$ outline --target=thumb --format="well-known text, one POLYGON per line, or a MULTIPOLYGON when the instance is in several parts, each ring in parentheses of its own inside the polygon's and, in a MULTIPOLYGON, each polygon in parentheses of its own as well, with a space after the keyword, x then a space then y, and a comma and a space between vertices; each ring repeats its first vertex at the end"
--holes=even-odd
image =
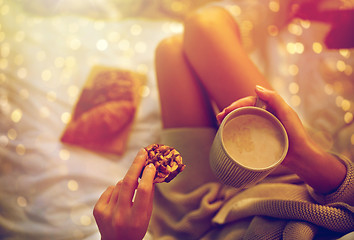
POLYGON ((259 98, 267 103, 270 101, 271 101, 272 95, 274 92, 274 91, 267 89, 259 85, 256 85, 255 91, 259 98))
POLYGON ((285 104, 284 100, 274 91, 263 87, 258 85, 257 84, 255 91, 259 98, 265 102, 266 102, 269 107, 276 112, 277 112, 284 106, 280 106, 284 104, 285 104))
POLYGON ((267 89, 261 86, 257 85, 255 89, 256 94, 257 94, 260 99, 267 103, 267 105, 270 109, 269 110, 274 112, 277 115, 284 116, 285 112, 287 112, 289 107, 288 105, 275 91, 267 89))
POLYGON ((286 124, 289 120, 298 118, 298 116, 295 112, 286 102, 281 96, 274 91, 265 88, 257 85, 255 91, 257 95, 258 95, 260 99, 267 103, 268 108, 269 106, 269 111, 276 115, 283 124, 286 124))

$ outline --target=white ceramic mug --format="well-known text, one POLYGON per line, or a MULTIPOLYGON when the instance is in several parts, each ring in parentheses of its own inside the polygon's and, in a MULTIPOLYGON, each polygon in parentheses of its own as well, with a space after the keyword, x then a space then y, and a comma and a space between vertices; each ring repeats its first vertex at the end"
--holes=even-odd
POLYGON ((279 166, 287 154, 288 148, 288 138, 286 130, 279 120, 271 113, 267 111, 263 102, 257 99, 256 106, 252 106, 239 108, 229 113, 223 120, 214 139, 210 152, 210 165, 217 178, 226 185, 230 185, 236 188, 247 188, 257 183, 266 177, 272 171, 279 166))

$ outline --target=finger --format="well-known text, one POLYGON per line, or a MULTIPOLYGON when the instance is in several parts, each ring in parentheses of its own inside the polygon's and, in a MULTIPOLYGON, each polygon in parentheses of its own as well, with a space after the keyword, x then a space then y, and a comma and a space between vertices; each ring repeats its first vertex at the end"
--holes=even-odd
POLYGON ((148 201, 148 205, 147 212, 150 217, 152 212, 153 206, 153 202, 155 189, 155 185, 154 183, 152 189, 151 193, 150 198, 148 201))
POLYGON ((114 186, 109 186, 101 195, 97 202, 96 203, 94 207, 94 211, 93 212, 95 216, 103 211, 106 207, 109 202, 110 199, 114 188, 114 186))
POLYGON ((121 180, 115 185, 113 190, 109 201, 109 205, 111 208, 116 205, 116 204, 118 200, 120 189, 122 184, 122 180, 121 180))
POLYGON ((234 110, 241 107, 251 106, 255 106, 254 105, 256 101, 256 97, 254 96, 250 96, 238 100, 234 102, 227 107, 221 112, 216 116, 217 119, 220 124, 222 121, 226 116, 228 114, 234 110))
POLYGON ((257 87, 256 92, 262 100, 266 101, 268 105, 276 116, 281 122, 284 126, 288 134, 289 140, 291 145, 293 144, 290 142, 299 142, 303 141, 302 139, 306 139, 307 135, 305 130, 303 127, 301 120, 298 115, 286 102, 281 96, 274 91, 269 90, 261 87, 257 87))
POLYGON ((132 203, 132 199, 134 195, 135 189, 137 188, 138 180, 138 179, 143 168, 147 157, 147 152, 143 149, 141 149, 138 153, 133 162, 131 166, 125 176, 123 180, 122 185, 120 189, 120 196, 118 199, 118 203, 117 207, 122 209, 130 207, 132 203))
POLYGON ((268 104, 268 105, 278 117, 281 120, 286 120, 292 110, 290 107, 280 95, 275 92, 275 91, 264 88, 260 86, 256 86, 255 90, 257 95, 268 104))
POLYGON ((138 212, 138 213, 142 211, 146 211, 149 209, 149 205, 151 205, 151 198, 153 194, 154 186, 153 181, 156 173, 156 169, 154 165, 153 164, 149 164, 144 170, 142 177, 137 188, 137 190, 134 205, 134 211, 138 212))
POLYGON ((112 193, 114 189, 114 186, 109 186, 102 194, 99 199, 98 202, 99 203, 105 204, 109 203, 109 201, 111 197, 112 193))

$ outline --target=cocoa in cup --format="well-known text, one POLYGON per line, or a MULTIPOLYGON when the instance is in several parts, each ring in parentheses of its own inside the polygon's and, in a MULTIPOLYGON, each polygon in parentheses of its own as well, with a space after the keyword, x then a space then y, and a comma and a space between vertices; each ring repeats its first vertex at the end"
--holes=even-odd
POLYGON ((238 188, 244 188, 252 186, 266 177, 272 171, 281 164, 287 153, 288 149, 288 137, 285 128, 275 116, 263 108, 250 106, 236 109, 227 115, 222 122, 213 142, 210 153, 210 162, 212 170, 220 181, 228 185, 238 188))

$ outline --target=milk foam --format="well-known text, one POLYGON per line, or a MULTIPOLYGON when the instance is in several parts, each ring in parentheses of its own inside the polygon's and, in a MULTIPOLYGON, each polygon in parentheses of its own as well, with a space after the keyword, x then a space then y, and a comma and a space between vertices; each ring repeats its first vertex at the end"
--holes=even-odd
POLYGON ((226 123, 223 132, 223 139, 226 150, 231 157, 244 166, 252 168, 265 168, 274 164, 280 159, 284 150, 284 146, 282 134, 274 124, 269 120, 258 115, 246 114, 247 115, 242 115, 235 118, 226 123))

